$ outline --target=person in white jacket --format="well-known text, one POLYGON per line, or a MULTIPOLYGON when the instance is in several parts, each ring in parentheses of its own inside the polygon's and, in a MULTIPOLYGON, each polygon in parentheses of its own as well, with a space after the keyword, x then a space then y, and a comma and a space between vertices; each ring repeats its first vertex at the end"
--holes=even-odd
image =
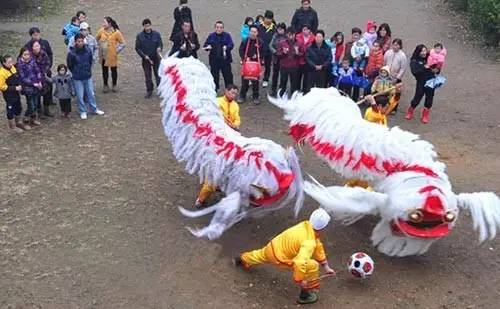
POLYGON ((392 45, 390 49, 384 54, 384 66, 388 66, 390 69, 390 75, 393 79, 395 84, 400 85, 396 89, 396 93, 392 100, 391 100, 389 109, 391 113, 395 114, 401 97, 401 85, 403 77, 407 69, 408 65, 407 57, 403 51, 403 44, 401 39, 397 38, 392 41, 392 45))
POLYGON ((360 38, 359 40, 354 43, 351 49, 351 55, 354 60, 353 61, 353 69, 355 70, 364 71, 364 69, 366 65, 368 56, 369 56, 370 49, 365 38, 360 38))

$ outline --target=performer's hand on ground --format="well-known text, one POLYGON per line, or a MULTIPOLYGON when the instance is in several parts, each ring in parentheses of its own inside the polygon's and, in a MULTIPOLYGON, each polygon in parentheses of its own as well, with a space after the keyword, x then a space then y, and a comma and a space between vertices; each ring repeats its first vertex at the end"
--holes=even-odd
POLYGON ((324 265, 324 270, 327 274, 331 274, 331 275, 335 276, 336 274, 335 270, 334 270, 327 264, 324 265))

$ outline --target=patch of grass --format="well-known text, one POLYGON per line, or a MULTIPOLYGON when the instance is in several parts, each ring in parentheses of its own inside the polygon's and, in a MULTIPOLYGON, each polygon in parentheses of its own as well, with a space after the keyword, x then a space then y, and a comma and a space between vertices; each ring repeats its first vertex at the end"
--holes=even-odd
POLYGON ((451 7, 464 12, 468 19, 473 29, 477 30, 484 37, 487 44, 494 47, 498 47, 500 43, 500 0, 447 0, 451 7))
POLYGON ((59 13, 64 8, 65 0, 0 0, 0 15, 4 21, 32 20, 49 16, 59 13))
POLYGON ((0 55, 11 54, 15 59, 19 52, 20 46, 23 46, 24 40, 26 40, 25 36, 26 35, 18 32, 8 31, 2 31, 0 34, 0 42, 3 42, 0 45, 0 55))

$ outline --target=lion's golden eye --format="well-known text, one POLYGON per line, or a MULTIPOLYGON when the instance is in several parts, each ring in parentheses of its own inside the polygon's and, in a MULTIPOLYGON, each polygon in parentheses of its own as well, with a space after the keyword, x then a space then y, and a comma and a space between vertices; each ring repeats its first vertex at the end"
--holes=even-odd
POLYGON ((444 215, 443 220, 444 221, 448 223, 450 223, 454 221, 456 217, 456 216, 453 212, 449 211, 444 215))
POLYGON ((409 220, 414 223, 419 223, 423 220, 424 216, 423 213, 419 210, 415 210, 411 212, 408 217, 409 217, 409 220))

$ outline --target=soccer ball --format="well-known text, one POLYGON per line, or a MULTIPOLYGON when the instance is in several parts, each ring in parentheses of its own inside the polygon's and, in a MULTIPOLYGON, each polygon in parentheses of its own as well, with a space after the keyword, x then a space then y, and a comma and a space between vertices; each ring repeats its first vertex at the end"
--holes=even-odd
POLYGON ((370 256, 365 253, 361 252, 357 252, 352 255, 349 259, 348 266, 348 271, 354 276, 359 278, 366 279, 371 276, 374 270, 374 262, 370 256))

